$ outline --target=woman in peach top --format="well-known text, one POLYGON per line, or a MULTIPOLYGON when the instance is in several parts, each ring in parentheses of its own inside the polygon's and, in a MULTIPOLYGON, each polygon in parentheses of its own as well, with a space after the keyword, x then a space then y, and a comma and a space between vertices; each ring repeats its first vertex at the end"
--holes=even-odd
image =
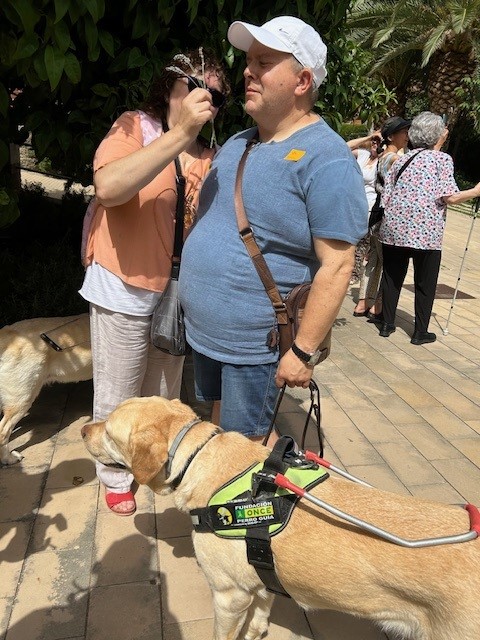
MULTIPOLYGON (((94 160, 95 203, 84 254, 85 278, 80 294, 90 303, 90 316, 94 381, 93 420, 103 420, 122 401, 131 397, 158 395, 170 398, 179 397, 184 359, 155 349, 149 340, 152 312, 169 278, 173 248, 177 192, 175 161, 177 155, 186 181, 185 204, 185 230, 193 223, 201 183, 209 169, 215 151, 198 135, 203 126, 215 118, 230 89, 223 70, 216 59, 200 49, 187 55, 179 54, 165 68, 153 85, 144 111, 125 112, 115 122, 96 152, 94 160)), ((131 486, 133 478, 128 472, 97 463, 97 475, 105 486, 107 507, 119 515, 132 515, 136 508, 131 486)))

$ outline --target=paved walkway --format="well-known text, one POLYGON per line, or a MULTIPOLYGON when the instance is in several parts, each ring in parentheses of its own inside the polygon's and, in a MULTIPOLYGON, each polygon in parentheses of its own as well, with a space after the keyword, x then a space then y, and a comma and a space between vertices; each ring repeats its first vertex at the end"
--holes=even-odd
MULTIPOLYGON (((80 426, 90 419, 92 383, 46 387, 15 433, 12 444, 26 456, 20 464, 0 470, 0 640, 209 640, 212 636, 212 608, 208 587, 195 561, 190 538, 189 518, 175 511, 170 500, 150 493, 144 486, 137 491, 138 510, 134 517, 120 518, 108 512, 94 472, 94 467, 80 439, 80 426)), ((315 377, 321 389, 322 424, 326 435, 326 458, 373 484, 392 491, 450 503, 469 501, 480 505, 480 264, 480 222, 476 225, 466 257, 459 289, 474 298, 456 300, 446 336, 442 335, 451 305, 450 299, 437 299, 430 329, 438 333, 438 342, 417 348, 408 342, 413 326, 413 294, 405 288, 399 304, 399 329, 388 339, 380 338, 375 326, 352 316, 356 286, 352 287, 337 318, 331 357, 316 369, 315 377)), ((303 614, 292 602, 277 597, 268 638, 274 640, 387 640, 372 624, 333 612, 303 614)), ((458 213, 449 214, 439 283, 455 288, 472 219, 458 213)), ((285 397, 280 429, 298 434, 304 420, 309 393, 296 389, 285 397)), ((191 388, 188 368, 185 389, 191 388)), ((324 558, 321 562, 334 562, 335 558, 324 558)))

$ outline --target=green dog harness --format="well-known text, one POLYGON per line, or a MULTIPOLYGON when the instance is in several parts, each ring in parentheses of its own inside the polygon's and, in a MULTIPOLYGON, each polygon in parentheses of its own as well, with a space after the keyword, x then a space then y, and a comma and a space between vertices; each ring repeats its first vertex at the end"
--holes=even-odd
POLYGON ((324 468, 306 460, 302 454, 295 453, 294 442, 290 437, 286 436, 279 439, 270 455, 264 462, 256 463, 231 480, 212 495, 206 507, 190 511, 193 525, 196 532, 211 532, 220 537, 246 540, 248 562, 255 567, 268 590, 284 595, 288 595, 281 585, 275 573, 270 538, 283 530, 287 525, 299 497, 289 490, 278 487, 273 480, 277 473, 282 473, 293 483, 307 490, 312 488, 330 476, 324 468))

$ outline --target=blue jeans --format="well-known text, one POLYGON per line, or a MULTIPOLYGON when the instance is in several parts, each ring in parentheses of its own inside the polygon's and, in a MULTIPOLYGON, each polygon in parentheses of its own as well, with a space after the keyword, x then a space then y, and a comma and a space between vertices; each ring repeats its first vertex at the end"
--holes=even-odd
POLYGON ((265 435, 270 425, 276 401, 279 391, 275 384, 275 374, 278 366, 278 362, 256 365, 235 365, 214 360, 193 350, 193 358, 195 381, 195 391, 197 399, 203 401, 210 401, 221 400, 220 427, 226 431, 237 431, 248 437, 265 435))

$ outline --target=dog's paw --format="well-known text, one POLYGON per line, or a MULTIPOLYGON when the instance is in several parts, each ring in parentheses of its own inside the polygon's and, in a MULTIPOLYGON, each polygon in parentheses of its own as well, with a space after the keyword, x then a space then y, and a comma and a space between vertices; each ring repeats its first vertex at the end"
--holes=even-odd
POLYGON ((23 457, 19 452, 13 450, 9 453, 7 449, 6 455, 2 454, 0 458, 0 462, 4 465, 12 465, 17 463, 24 458, 23 457))
POLYGON ((255 622, 251 622, 246 632, 245 640, 261 640, 267 636, 268 628, 268 621, 262 620, 258 620, 255 622))
POLYGON ((249 629, 246 636, 245 635, 245 640, 261 640, 266 637, 267 633, 267 629, 263 630, 264 631, 257 630, 257 631, 249 629))

